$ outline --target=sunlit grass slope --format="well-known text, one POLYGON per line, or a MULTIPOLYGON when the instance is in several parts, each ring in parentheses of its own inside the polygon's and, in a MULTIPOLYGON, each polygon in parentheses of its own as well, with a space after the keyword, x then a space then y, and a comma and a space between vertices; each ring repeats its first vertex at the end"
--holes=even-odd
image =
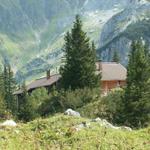
POLYGON ((89 119, 82 118, 78 118, 70 117, 62 115, 58 115, 45 119, 39 119, 34 121, 27 124, 18 124, 18 127, 11 129, 7 128, 7 129, 0 130, 0 149, 2 150, 6 149, 7 150, 39 150, 37 149, 46 150, 51 150, 55 149, 67 150, 71 149, 72 150, 98 150, 96 149, 103 150, 149 150, 150 146, 150 128, 145 129, 137 131, 124 131, 120 130, 108 129, 102 127, 96 122, 91 123, 89 128, 84 128, 79 131, 73 130, 73 127, 80 124, 85 121, 90 123, 89 119))

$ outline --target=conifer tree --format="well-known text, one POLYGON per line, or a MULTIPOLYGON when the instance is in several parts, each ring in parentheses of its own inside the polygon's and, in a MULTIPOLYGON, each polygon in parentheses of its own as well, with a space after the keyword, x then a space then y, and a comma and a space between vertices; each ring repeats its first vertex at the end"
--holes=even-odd
POLYGON ((64 49, 65 57, 65 63, 63 67, 62 66, 60 72, 62 76, 62 84, 65 89, 71 88, 72 89, 88 87, 91 88, 98 86, 99 78, 99 77, 95 75, 96 67, 95 63, 96 61, 96 52, 94 43, 90 45, 90 41, 86 34, 82 29, 82 22, 79 16, 77 14, 76 18, 76 22, 75 20, 71 33, 69 32, 66 34, 65 39, 65 45, 64 49))
POLYGON ((125 120, 127 124, 136 127, 142 126, 144 125, 144 121, 147 121, 143 118, 148 118, 144 116, 150 115, 150 114, 146 113, 145 115, 145 112, 148 112, 148 108, 147 110, 149 104, 145 101, 143 101, 143 97, 144 93, 148 90, 148 81, 150 77, 149 71, 150 72, 149 68, 148 57, 145 53, 145 49, 143 44, 141 41, 137 41, 132 43, 132 49, 129 58, 129 62, 127 70, 127 85, 125 90, 124 105, 124 112, 125 120))
MULTIPOLYGON (((4 91, 6 103, 7 103, 7 98, 8 86, 8 72, 6 64, 4 64, 4 70, 3 77, 4 87, 4 91)), ((8 105, 9 104, 7 104, 7 105, 8 105)))
POLYGON ((3 118, 6 112, 6 104, 4 98, 4 87, 3 74, 1 68, 0 69, 0 119, 2 116, 3 118))
POLYGON ((15 99, 13 93, 15 91, 16 85, 15 80, 13 76, 13 73, 11 69, 10 65, 6 65, 5 63, 4 68, 3 78, 4 86, 4 100, 5 98, 7 108, 13 112, 14 110, 15 112, 15 99))
POLYGON ((4 75, 3 77, 3 72, 1 68, 0 69, 0 92, 3 96, 4 98, 4 92, 5 94, 4 89, 4 77, 3 79, 4 75))
POLYGON ((117 51, 115 51, 113 55, 112 61, 115 62, 119 63, 120 60, 119 55, 117 51))

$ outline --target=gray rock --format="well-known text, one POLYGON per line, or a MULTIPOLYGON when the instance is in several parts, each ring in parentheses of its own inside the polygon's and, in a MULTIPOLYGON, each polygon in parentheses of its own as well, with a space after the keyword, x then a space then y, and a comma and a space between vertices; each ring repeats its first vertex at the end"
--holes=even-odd
POLYGON ((90 128, 90 126, 91 124, 86 122, 82 122, 82 123, 76 126, 75 125, 75 130, 78 131, 79 131, 84 128, 90 128))
POLYGON ((75 111, 71 109, 67 109, 64 114, 70 116, 80 117, 80 113, 75 111))
POLYGON ((122 130, 128 131, 132 131, 133 130, 129 127, 123 126, 119 128, 123 129, 122 130))
POLYGON ((17 125, 15 121, 11 120, 7 120, 1 124, 0 125, 0 126, 5 127, 5 126, 8 127, 16 127, 17 125))
POLYGON ((90 120, 93 122, 101 122, 102 121, 99 117, 95 119, 90 120))
POLYGON ((103 127, 114 129, 117 130, 121 129, 120 130, 132 131, 133 130, 129 127, 124 126, 120 127, 115 126, 110 123, 106 120, 104 119, 97 118, 90 121, 92 122, 96 122, 100 124, 100 126, 104 126, 103 127))

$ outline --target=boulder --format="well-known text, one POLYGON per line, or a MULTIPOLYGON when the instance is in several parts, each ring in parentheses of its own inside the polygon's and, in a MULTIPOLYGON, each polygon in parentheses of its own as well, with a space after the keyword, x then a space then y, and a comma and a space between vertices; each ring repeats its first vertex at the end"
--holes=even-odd
POLYGON ((104 118, 101 123, 101 125, 106 127, 106 128, 119 129, 119 127, 116 127, 114 126, 106 120, 104 118))
POLYGON ((104 119, 97 118, 95 119, 90 120, 93 122, 97 122, 102 126, 107 127, 105 128, 110 128, 118 130, 120 129, 121 130, 131 131, 133 130, 129 127, 124 126, 120 127, 115 126, 110 123, 106 120, 104 119))
POLYGON ((11 120, 7 120, 1 124, 0 125, 1 126, 6 127, 4 126, 9 127, 16 127, 17 125, 15 121, 11 120))
POLYGON ((71 109, 67 109, 64 114, 70 116, 80 117, 80 113, 75 111, 71 109))
POLYGON ((133 130, 129 127, 123 126, 119 128, 123 129, 122 130, 128 131, 132 131, 133 130))
POLYGON ((93 122, 101 122, 102 121, 99 117, 95 119, 90 120, 93 122))
POLYGON ((84 122, 82 122, 82 123, 76 126, 75 125, 75 130, 78 131, 79 131, 84 128, 90 128, 90 123, 84 122))

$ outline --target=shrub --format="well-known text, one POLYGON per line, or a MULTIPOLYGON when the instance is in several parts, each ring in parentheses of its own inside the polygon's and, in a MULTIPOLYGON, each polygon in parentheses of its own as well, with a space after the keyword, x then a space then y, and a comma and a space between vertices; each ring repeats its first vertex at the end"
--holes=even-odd
POLYGON ((44 116, 48 114, 52 114, 58 111, 61 111, 62 107, 58 100, 59 98, 59 93, 58 92, 54 90, 49 96, 49 98, 45 99, 45 102, 44 100, 40 106, 39 105, 38 111, 40 115, 44 116))
POLYGON ((41 88, 34 90, 29 97, 29 100, 32 101, 33 109, 35 111, 37 111, 39 106, 47 99, 49 98, 49 96, 47 90, 44 88, 41 88))
POLYGON ((3 96, 0 95, 0 118, 5 118, 6 112, 6 105, 5 105, 3 96))
POLYGON ((34 119, 40 116, 39 112, 38 111, 39 107, 42 103, 44 101, 47 99, 48 99, 49 96, 47 90, 44 88, 40 88, 36 90, 31 93, 31 95, 28 95, 27 92, 24 92, 23 96, 22 94, 22 100, 19 101, 22 101, 21 105, 19 107, 19 111, 18 118, 21 120, 25 121, 29 121, 34 119))
POLYGON ((7 119, 11 118, 12 116, 11 112, 7 110, 4 98, 0 93, 0 120, 7 119))
POLYGON ((29 97, 28 99, 27 97, 26 102, 24 102, 23 106, 22 104, 19 110, 18 119, 19 119, 26 122, 30 121, 36 118, 37 116, 37 114, 34 109, 32 101, 29 101, 29 97))
POLYGON ((103 98, 101 102, 101 106, 103 107, 100 107, 100 115, 104 117, 106 119, 113 123, 117 123, 118 124, 122 123, 123 107, 124 106, 123 103, 122 99, 124 94, 124 90, 119 88, 117 88, 113 90, 107 95, 109 96, 103 97, 103 98))
POLYGON ((89 103, 98 99, 99 96, 100 98, 100 92, 99 88, 93 89, 86 88, 82 89, 71 90, 63 91, 65 90, 57 91, 53 91, 50 95, 50 96, 47 100, 43 102, 39 109, 39 113, 40 111, 41 115, 44 115, 52 113, 60 112, 64 112, 66 109, 71 108, 75 110, 82 107, 88 103, 89 103))
POLYGON ((102 97, 96 101, 88 104, 82 108, 78 109, 82 116, 93 118, 99 117, 105 119, 106 119, 110 122, 120 124, 122 121, 122 113, 123 108, 122 97, 124 93, 124 90, 119 88, 118 90, 118 88, 113 90, 107 95, 108 96, 102 97))
POLYGON ((98 100, 94 102, 92 102, 78 109, 77 111, 80 112, 81 116, 90 118, 94 118, 101 117, 99 114, 99 107, 101 107, 101 99, 98 100))

